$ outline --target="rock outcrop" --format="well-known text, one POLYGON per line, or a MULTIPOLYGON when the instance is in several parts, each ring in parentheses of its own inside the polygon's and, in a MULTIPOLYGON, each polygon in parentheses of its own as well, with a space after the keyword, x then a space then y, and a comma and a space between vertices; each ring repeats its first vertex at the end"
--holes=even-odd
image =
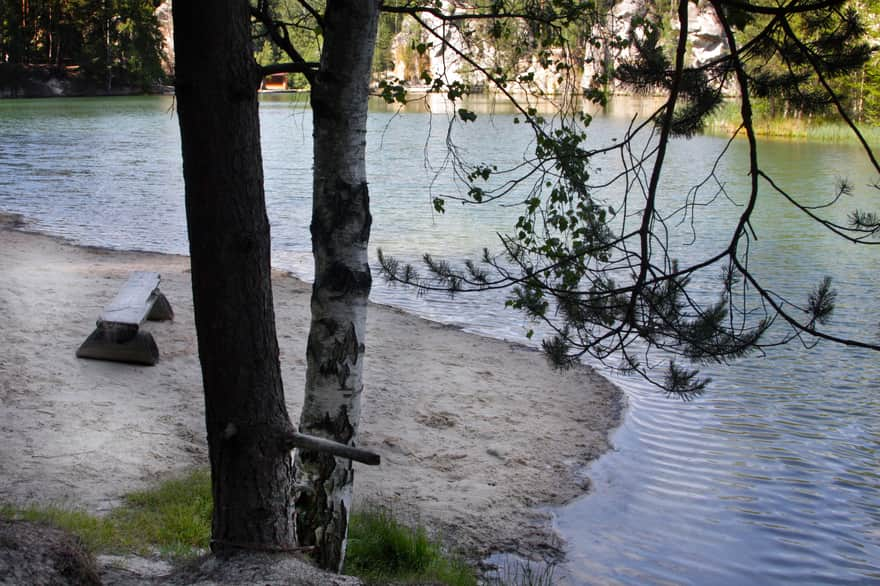
MULTIPOLYGON (((728 53, 729 49, 721 24, 715 12, 706 2, 702 1, 698 4, 688 3, 688 20, 689 24, 688 39, 691 46, 690 57, 690 64, 694 66, 701 66, 728 53)), ((675 31, 680 29, 677 19, 672 24, 675 31)))
MULTIPOLYGON (((396 36, 392 45, 393 70, 387 74, 411 85, 420 85, 422 72, 429 72, 433 78, 441 77, 448 83, 459 82, 479 86, 486 81, 468 61, 458 54, 457 48, 489 71, 506 57, 493 46, 491 37, 484 28, 487 21, 471 22, 461 20, 447 22, 427 12, 420 17, 436 34, 426 31, 413 20, 404 20, 402 29, 396 36), (425 50, 417 52, 419 44, 425 50)), ((678 31, 679 24, 674 14, 656 14, 654 5, 646 0, 620 0, 613 5, 603 23, 595 26, 592 32, 601 42, 584 48, 585 58, 580 86, 585 89, 593 86, 600 77, 620 63, 633 57, 632 49, 624 43, 631 34, 644 39, 644 29, 639 20, 659 21, 667 30, 678 31)), ((689 4, 689 65, 701 66, 725 54, 728 49, 720 22, 708 2, 702 0, 697 4, 689 4)), ((551 62, 548 68, 536 54, 518 61, 518 74, 531 74, 531 87, 535 92, 552 94, 572 90, 565 86, 565 76, 560 76, 551 62)), ((467 3, 456 0, 443 0, 441 8, 445 14, 457 14, 471 9, 467 3)), ((552 62, 569 61, 562 49, 555 49, 550 52, 552 62)))
POLYGON ((93 80, 87 79, 77 67, 60 69, 44 66, 29 66, 14 64, 0 63, 0 98, 28 98, 131 95, 143 93, 142 88, 134 86, 114 86, 110 91, 93 80))
POLYGON ((158 23, 160 32, 163 40, 162 53, 162 63, 165 74, 172 78, 174 71, 174 42, 172 12, 172 0, 163 0, 157 7, 154 13, 158 23))
MULTIPOLYGON (((659 15, 652 12, 653 4, 644 0, 622 0, 613 6, 604 23, 593 28, 593 35, 603 40, 598 46, 590 47, 587 52, 581 85, 585 89, 594 86, 600 76, 615 68, 618 64, 633 57, 633 49, 618 42, 628 39, 631 34, 644 39, 644 28, 637 23, 641 19, 657 21, 677 32, 681 28, 676 15, 659 15)), ((696 4, 688 3, 688 40, 691 48, 688 57, 688 65, 701 66, 727 53, 728 47, 720 21, 708 2, 701 0, 696 4)), ((624 88, 614 87, 619 90, 624 88)))
MULTIPOLYGON (((424 13, 420 17, 431 30, 427 30, 413 20, 404 19, 401 30, 392 41, 392 60, 395 66, 386 74, 413 86, 423 84, 422 73, 427 72, 434 79, 440 78, 447 84, 458 82, 474 87, 485 85, 485 76, 476 69, 471 61, 490 72, 503 63, 510 63, 512 59, 494 46, 486 21, 446 21, 430 13, 424 13), (424 51, 415 50, 420 44, 424 51)), ((554 63, 565 60, 564 49, 559 48, 549 51, 549 59, 553 64, 542 63, 538 55, 528 55, 518 61, 515 68, 518 75, 525 75, 530 79, 517 87, 536 93, 554 94, 563 91, 564 77, 559 75, 554 63)), ((458 14, 473 9, 471 4, 455 0, 443 0, 441 10, 446 14, 458 14)), ((522 23, 513 23, 521 28, 520 32, 524 38, 531 34, 522 23)), ((512 89, 516 91, 517 86, 513 84, 512 89)))

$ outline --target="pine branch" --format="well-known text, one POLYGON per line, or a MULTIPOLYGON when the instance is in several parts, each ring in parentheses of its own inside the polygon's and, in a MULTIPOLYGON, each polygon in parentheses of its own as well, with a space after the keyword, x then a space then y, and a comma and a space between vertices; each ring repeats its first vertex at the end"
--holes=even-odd
POLYGON ((820 83, 834 104, 838 113, 857 137, 869 159, 877 172, 880 172, 880 162, 876 159, 872 149, 867 142, 855 123, 849 115, 843 105, 836 93, 831 87, 822 71, 821 65, 816 57, 804 44, 792 29, 787 19, 783 18, 781 21, 782 26, 788 36, 799 48, 804 54, 811 64, 815 72, 820 83))

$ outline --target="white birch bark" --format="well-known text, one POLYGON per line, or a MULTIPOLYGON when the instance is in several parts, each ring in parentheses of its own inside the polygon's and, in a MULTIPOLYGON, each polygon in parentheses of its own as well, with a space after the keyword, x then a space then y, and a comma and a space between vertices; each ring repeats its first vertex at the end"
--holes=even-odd
MULTIPOLYGON (((368 298, 371 280, 367 249, 371 221, 365 164, 366 122, 371 68, 380 0, 329 0, 324 19, 324 40, 320 68, 313 83, 311 96, 314 124, 314 173, 312 235, 315 275, 311 303, 312 318, 308 343, 305 397, 300 423, 300 431, 356 446, 363 381, 364 340, 368 298)), ((344 558, 353 483, 352 461, 307 451, 296 452, 297 485, 308 487, 297 494, 296 502, 298 535, 301 545, 316 545, 319 564, 326 569, 340 571, 344 558)))

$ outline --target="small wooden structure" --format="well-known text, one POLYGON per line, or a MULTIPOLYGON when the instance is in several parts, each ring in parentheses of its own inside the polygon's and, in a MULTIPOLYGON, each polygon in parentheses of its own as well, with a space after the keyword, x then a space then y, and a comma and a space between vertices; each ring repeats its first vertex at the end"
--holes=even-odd
POLYGON ((285 73, 280 73, 276 74, 271 74, 264 77, 262 83, 261 89, 264 91, 284 91, 288 90, 288 75, 285 73))
POLYGON ((96 329, 83 343, 76 352, 76 357, 154 365, 158 362, 159 354, 157 346, 151 334, 140 330, 140 325, 146 320, 173 320, 173 311, 167 299, 159 290, 160 274, 153 272, 136 271, 131 274, 128 280, 109 304, 105 307, 98 320, 96 329))

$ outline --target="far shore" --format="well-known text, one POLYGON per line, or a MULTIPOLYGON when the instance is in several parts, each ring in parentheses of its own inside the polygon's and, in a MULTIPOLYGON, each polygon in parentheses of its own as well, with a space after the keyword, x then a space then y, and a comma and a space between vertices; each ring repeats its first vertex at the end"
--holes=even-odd
MULTIPOLYGON (((0 213, 0 330, 4 332, 0 361, 0 504, 54 504, 101 513, 117 505, 121 496, 193 468, 208 466, 188 257, 79 247, 53 237, 26 232, 28 225, 16 217, 0 213), (77 359, 73 352, 92 330, 98 314, 133 269, 161 272, 161 287, 176 312, 173 322, 148 323, 160 350, 160 363, 153 367, 77 359)), ((555 559, 563 546, 551 527, 551 515, 537 506, 563 504, 589 491, 585 465, 609 449, 609 435, 621 420, 623 400, 621 391, 586 366, 563 372, 553 370, 539 352, 511 343, 473 335, 373 303, 368 317, 365 400, 359 445, 382 454, 381 467, 356 466, 356 503, 388 505, 398 514, 426 526, 449 545, 475 560, 494 552, 510 552, 531 558, 555 559)), ((277 270, 274 275, 275 311, 289 414, 298 420, 305 374, 305 344, 309 323, 309 285, 277 270)))

